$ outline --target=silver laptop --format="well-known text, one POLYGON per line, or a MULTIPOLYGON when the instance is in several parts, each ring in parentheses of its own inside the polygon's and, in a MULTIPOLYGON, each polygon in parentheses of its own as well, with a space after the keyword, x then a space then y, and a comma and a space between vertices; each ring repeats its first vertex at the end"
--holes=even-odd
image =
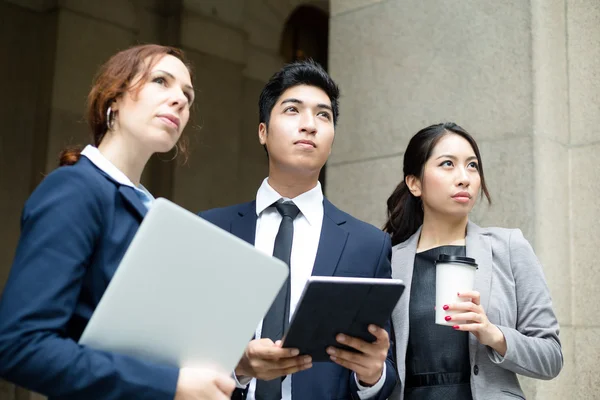
POLYGON ((282 261, 260 252, 251 245, 167 200, 159 198, 154 203, 141 225, 78 343, 94 348, 119 353, 174 366, 213 366, 229 372, 235 368, 246 346, 288 275, 288 268, 282 261))

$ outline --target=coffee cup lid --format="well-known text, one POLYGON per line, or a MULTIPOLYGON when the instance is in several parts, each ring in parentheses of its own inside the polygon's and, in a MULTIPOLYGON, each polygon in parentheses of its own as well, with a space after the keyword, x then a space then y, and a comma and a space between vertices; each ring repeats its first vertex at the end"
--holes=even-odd
POLYGON ((477 264, 475 260, 475 259, 467 257, 457 256, 444 254, 440 254, 437 259, 435 264, 440 263, 458 263, 472 266, 473 267, 477 268, 477 264))

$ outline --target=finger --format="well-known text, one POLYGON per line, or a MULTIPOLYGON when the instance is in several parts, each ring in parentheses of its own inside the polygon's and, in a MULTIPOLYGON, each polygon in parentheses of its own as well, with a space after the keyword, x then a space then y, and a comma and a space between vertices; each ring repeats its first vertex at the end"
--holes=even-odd
POLYGON ((457 293, 458 297, 463 298, 471 299, 471 301, 475 304, 480 305, 480 293, 477 291, 464 291, 466 292, 461 292, 457 293))
POLYGON ((369 372, 368 371, 364 366, 345 359, 337 357, 338 356, 330 356, 330 359, 335 363, 354 372, 358 375, 363 375, 369 372))
POLYGON ((277 347, 274 343, 273 345, 256 347, 250 355, 255 357, 260 358, 267 360, 279 360, 279 359, 295 357, 299 355, 299 350, 292 348, 285 348, 277 347))
POLYGON ((448 306, 448 307, 444 309, 447 311, 463 311, 478 312, 482 311, 481 307, 471 302, 460 302, 458 303, 453 303, 449 305, 448 306))
POLYGON ((234 380, 227 376, 223 376, 221 375, 217 377, 215 381, 216 385, 221 392, 225 395, 229 397, 230 397, 236 387, 234 380))
POLYGON ((327 348, 327 353, 332 357, 354 364, 358 365, 366 369, 370 358, 366 355, 362 353, 357 353, 332 347, 327 348))
POLYGON ((478 323, 468 323, 466 324, 455 325, 454 324, 453 329, 459 331, 463 331, 476 333, 477 332, 481 329, 483 325, 478 323))
POLYGON ((309 369, 313 366, 312 362, 311 362, 300 365, 288 368, 281 370, 281 374, 278 376, 290 375, 297 372, 309 369))
POLYGON ((297 356, 299 357, 280 359, 282 360, 268 362, 265 366, 265 369, 274 370, 278 371, 296 367, 301 367, 301 366, 312 362, 312 358, 309 356, 297 356))
POLYGON ((368 351, 371 344, 361 339, 342 334, 338 334, 335 339, 340 343, 355 349, 359 351, 364 353, 368 351))
POLYGON ((472 321, 476 323, 482 323, 483 321, 481 314, 470 312, 466 313, 456 314, 454 315, 445 317, 446 321, 452 322, 455 321, 461 322, 462 321, 472 321))
POLYGON ((384 329, 378 326, 374 325, 369 325, 369 332, 375 336, 376 337, 376 341, 380 343, 389 343, 389 336, 388 332, 384 329))

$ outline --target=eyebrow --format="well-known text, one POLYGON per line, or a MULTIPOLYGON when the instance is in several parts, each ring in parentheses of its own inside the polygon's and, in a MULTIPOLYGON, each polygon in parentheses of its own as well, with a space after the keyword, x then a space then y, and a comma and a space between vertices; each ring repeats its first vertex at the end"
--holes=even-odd
MULTIPOLYGON (((163 73, 167 75, 174 80, 176 80, 175 76, 172 74, 164 70, 156 70, 153 72, 159 72, 163 73)), ((184 87, 192 91, 193 93, 194 89, 191 85, 185 84, 184 87)))
MULTIPOLYGON (((282 105, 286 103, 290 103, 299 104, 301 105, 305 103, 301 100, 296 98, 290 98, 283 100, 280 104, 282 105)), ((317 103, 317 108, 327 109, 328 110, 332 112, 333 112, 332 107, 329 105, 321 103, 319 103, 318 105, 317 103)))
MULTIPOLYGON (((445 158, 449 158, 453 160, 457 160, 457 157, 453 155, 447 154, 443 154, 436 158, 436 160, 438 159, 445 158)), ((466 161, 476 160, 478 161, 477 157, 475 156, 471 156, 467 158, 466 161)))

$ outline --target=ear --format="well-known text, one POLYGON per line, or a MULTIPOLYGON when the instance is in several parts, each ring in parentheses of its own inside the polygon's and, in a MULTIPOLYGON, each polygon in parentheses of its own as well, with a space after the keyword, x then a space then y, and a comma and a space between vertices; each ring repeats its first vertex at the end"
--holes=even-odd
POLYGON ((267 141, 267 127, 265 123, 261 122, 259 125, 258 130, 259 141, 261 145, 265 145, 267 141))
POLYGON ((405 179, 405 182, 409 190, 415 197, 419 197, 422 195, 422 191, 421 182, 416 176, 412 175, 408 175, 405 179))
POLYGON ((114 112, 118 111, 120 102, 117 100, 113 100, 109 105, 112 111, 113 112, 114 112))

